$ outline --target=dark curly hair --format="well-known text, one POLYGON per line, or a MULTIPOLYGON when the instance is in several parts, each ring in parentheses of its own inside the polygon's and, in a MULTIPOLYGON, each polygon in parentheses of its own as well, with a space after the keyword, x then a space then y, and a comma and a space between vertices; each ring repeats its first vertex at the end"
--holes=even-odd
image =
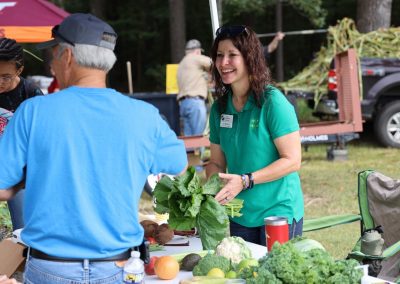
POLYGON ((211 55, 213 62, 212 70, 216 93, 219 103, 219 109, 221 113, 226 109, 228 95, 227 94, 231 89, 230 85, 224 84, 215 65, 215 63, 217 56, 219 42, 227 39, 231 40, 233 44, 240 52, 246 65, 250 82, 250 87, 253 92, 256 103, 258 107, 261 107, 263 91, 267 85, 273 83, 270 71, 266 64, 262 45, 254 31, 247 26, 233 26, 225 25, 217 30, 217 35, 215 40, 211 49, 211 55))
POLYGON ((17 43, 14 39, 4 38, 0 38, 0 61, 7 62, 15 62, 17 70, 18 69, 20 69, 24 64, 23 54, 23 50, 22 46, 17 43))

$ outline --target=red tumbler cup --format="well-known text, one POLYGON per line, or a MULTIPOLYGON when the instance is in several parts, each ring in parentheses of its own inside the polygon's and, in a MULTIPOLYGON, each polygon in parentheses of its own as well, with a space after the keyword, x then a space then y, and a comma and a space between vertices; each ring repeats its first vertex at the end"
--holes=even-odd
POLYGON ((289 239, 289 228, 287 220, 287 217, 273 216, 271 217, 264 218, 265 229, 266 235, 266 239, 268 251, 269 252, 276 241, 282 244, 288 241, 289 239))

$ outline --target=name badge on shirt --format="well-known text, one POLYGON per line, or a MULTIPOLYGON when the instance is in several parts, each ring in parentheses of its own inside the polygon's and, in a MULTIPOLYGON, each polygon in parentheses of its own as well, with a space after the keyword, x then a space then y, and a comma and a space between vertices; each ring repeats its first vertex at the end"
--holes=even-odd
POLYGON ((220 127, 225 128, 232 128, 233 122, 233 115, 226 114, 222 114, 221 117, 220 123, 220 127))

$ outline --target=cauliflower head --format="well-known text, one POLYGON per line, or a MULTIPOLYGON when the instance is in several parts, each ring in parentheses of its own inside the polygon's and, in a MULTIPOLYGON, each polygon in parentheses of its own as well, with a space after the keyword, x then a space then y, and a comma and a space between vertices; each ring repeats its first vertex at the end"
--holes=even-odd
POLYGON ((222 240, 217 246, 215 250, 216 255, 223 256, 226 258, 230 259, 233 264, 238 264, 241 260, 249 258, 253 257, 252 256, 251 250, 247 247, 246 243, 241 237, 237 237, 233 236, 231 237, 227 237, 222 240))

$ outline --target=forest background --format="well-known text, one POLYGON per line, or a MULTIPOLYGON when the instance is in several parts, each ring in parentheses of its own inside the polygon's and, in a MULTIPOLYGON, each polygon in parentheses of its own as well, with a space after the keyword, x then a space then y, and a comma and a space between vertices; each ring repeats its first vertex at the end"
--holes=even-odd
MULTIPOLYGON (((213 39, 209 1, 203 0, 117 0, 110 1, 102 0, 51 0, 57 5, 70 13, 81 12, 90 12, 105 20, 111 24, 119 35, 116 50, 118 61, 108 77, 109 86, 125 93, 129 91, 126 67, 126 62, 130 61, 132 65, 133 88, 135 92, 165 92, 166 63, 178 63, 184 54, 184 47, 186 40, 195 38, 201 41, 206 54, 208 56, 213 39)), ((316 29, 324 29, 336 24, 338 20, 347 17, 357 20, 359 30, 369 31, 375 29, 379 23, 370 23, 361 21, 363 14, 365 19, 382 18, 385 26, 400 26, 400 0, 280 0, 282 7, 282 32, 316 29), (380 11, 373 8, 383 3, 386 9, 380 11)), ((220 24, 244 24, 253 28, 259 34, 276 32, 276 0, 217 0, 220 24)), ((296 74, 312 60, 314 54, 326 41, 326 33, 318 33, 310 35, 287 35, 283 41, 284 80, 288 80, 296 74)), ((24 75, 50 75, 46 66, 29 56, 26 56, 26 71, 24 75)), ((35 49, 34 45, 27 44, 26 48, 42 57, 47 57, 35 49)), ((275 72, 275 52, 269 62, 270 68, 275 72)), ((272 37, 259 38, 264 45, 268 44, 272 37)))

